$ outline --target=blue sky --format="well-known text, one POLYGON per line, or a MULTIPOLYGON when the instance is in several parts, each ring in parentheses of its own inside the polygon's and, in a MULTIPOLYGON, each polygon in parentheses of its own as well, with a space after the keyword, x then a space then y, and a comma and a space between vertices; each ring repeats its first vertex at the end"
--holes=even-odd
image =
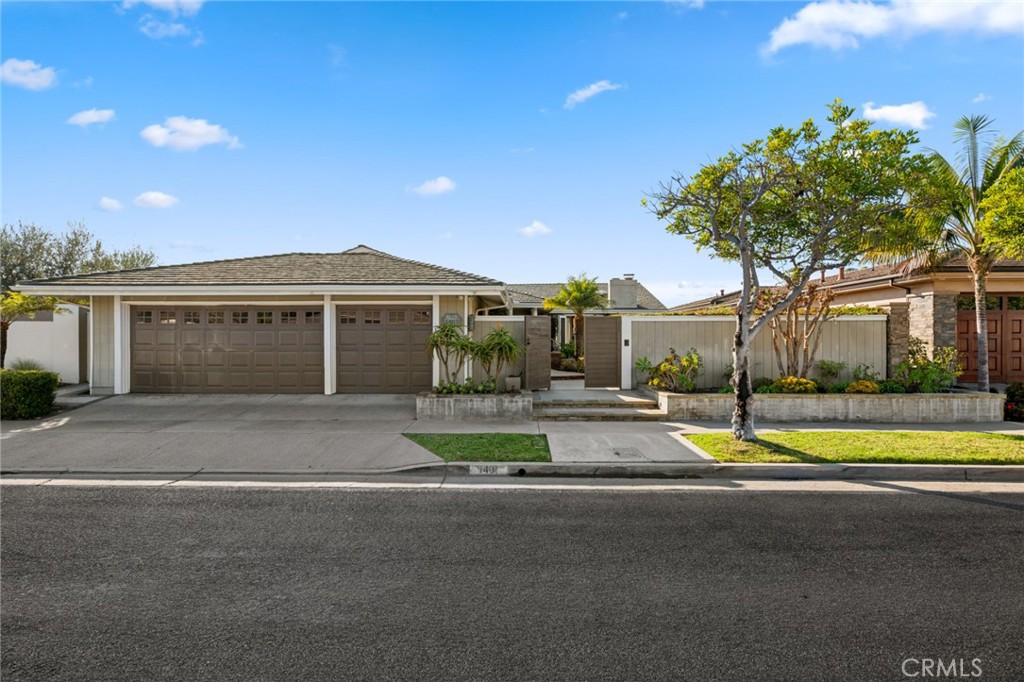
POLYGON ((266 3, 153 1, 0 4, 3 73, 2 108, 3 222, 28 221, 54 229, 79 220, 113 248, 137 243, 155 250, 164 264, 299 251, 340 251, 362 242, 385 251, 509 281, 557 281, 582 270, 603 280, 632 271, 669 306, 735 285, 737 266, 708 259, 641 208, 641 197, 677 171, 685 173, 778 125, 824 118, 825 104, 838 96, 884 126, 915 126, 924 145, 951 154, 953 121, 966 114, 989 114, 1004 133, 1024 129, 1024 2, 858 3, 603 2, 599 3, 266 3))

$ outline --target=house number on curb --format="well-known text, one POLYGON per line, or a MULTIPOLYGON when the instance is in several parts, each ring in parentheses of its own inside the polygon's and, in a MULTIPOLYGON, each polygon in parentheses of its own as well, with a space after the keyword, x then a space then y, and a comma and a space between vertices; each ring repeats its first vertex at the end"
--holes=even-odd
POLYGON ((472 475, 498 475, 503 476, 508 475, 509 466, 486 464, 471 464, 469 467, 469 473, 472 475))

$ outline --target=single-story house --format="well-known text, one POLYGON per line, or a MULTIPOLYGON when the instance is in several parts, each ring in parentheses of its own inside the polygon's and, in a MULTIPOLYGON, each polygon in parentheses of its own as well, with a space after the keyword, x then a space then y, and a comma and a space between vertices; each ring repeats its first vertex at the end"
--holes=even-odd
MULTIPOLYGON (((890 327, 924 341, 928 349, 952 345, 960 351, 965 370, 961 381, 972 382, 977 381, 977 348, 973 279, 964 259, 952 260, 938 267, 905 272, 898 266, 887 265, 853 270, 844 269, 819 281, 834 293, 833 305, 870 305, 886 309, 890 316, 890 327)), ((990 380, 996 384, 1024 380, 1024 260, 999 260, 987 278, 987 292, 990 380)), ((720 306, 734 306, 739 298, 739 290, 674 307, 670 312, 686 312, 720 306)))
POLYGON ((97 273, 22 282, 15 288, 24 294, 90 298, 88 376, 93 394, 164 393, 414 393, 428 389, 440 379, 439 363, 426 352, 425 343, 435 324, 446 321, 467 325, 474 316, 490 308, 507 305, 502 281, 395 256, 361 245, 340 253, 297 253, 97 273))
MULTIPOLYGON (((543 303, 545 299, 553 297, 563 288, 564 283, 522 283, 507 285, 508 296, 511 306, 510 315, 527 315, 550 314, 553 319, 552 337, 556 344, 567 343, 571 340, 573 312, 563 309, 545 310, 543 303)), ((588 310, 586 314, 641 314, 645 312, 661 312, 667 309, 663 303, 636 279, 633 274, 628 273, 619 278, 613 278, 608 282, 597 283, 601 294, 605 295, 609 302, 608 308, 588 310)))
POLYGON ((88 327, 89 311, 88 307, 70 303, 60 304, 57 311, 40 311, 31 316, 21 316, 12 321, 8 334, 5 362, 7 367, 18 361, 30 361, 36 363, 46 370, 58 373, 62 383, 73 384, 88 381, 88 327))

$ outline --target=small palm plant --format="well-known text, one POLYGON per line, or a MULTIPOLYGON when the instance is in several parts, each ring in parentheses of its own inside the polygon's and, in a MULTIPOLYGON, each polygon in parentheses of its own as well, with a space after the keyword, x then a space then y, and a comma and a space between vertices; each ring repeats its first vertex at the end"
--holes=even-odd
POLYGON ((498 380, 502 375, 503 367, 514 365, 520 358, 523 352, 523 345, 503 326, 497 326, 488 333, 476 346, 475 357, 480 363, 489 380, 493 380, 496 393, 498 380))
POLYGON ((436 328, 427 339, 427 351, 436 354, 441 363, 444 373, 446 383, 450 383, 452 379, 451 370, 460 368, 473 350, 474 342, 469 336, 465 335, 459 325, 450 323, 443 323, 436 328))
POLYGON ((573 311, 573 339, 577 357, 584 352, 584 314, 586 310, 605 308, 608 304, 608 298, 600 290, 596 278, 587 278, 586 273, 582 273, 577 277, 569 276, 565 285, 552 297, 545 299, 543 303, 545 310, 560 309, 567 309, 573 311))

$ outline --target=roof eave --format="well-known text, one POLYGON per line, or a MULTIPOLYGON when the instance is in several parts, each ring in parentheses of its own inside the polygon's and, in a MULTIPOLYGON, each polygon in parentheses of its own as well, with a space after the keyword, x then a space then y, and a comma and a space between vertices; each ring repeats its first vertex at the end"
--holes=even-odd
POLYGON ((502 295, 504 288, 501 284, 458 283, 454 284, 350 284, 342 285, 320 284, 213 284, 191 285, 169 284, 165 285, 83 284, 37 283, 27 282, 14 286, 15 290, 28 295, 51 296, 84 296, 89 295, 109 296, 184 295, 197 296, 220 295, 250 295, 255 296, 278 295, 328 295, 339 294, 384 295, 417 293, 422 294, 473 295, 502 295))

